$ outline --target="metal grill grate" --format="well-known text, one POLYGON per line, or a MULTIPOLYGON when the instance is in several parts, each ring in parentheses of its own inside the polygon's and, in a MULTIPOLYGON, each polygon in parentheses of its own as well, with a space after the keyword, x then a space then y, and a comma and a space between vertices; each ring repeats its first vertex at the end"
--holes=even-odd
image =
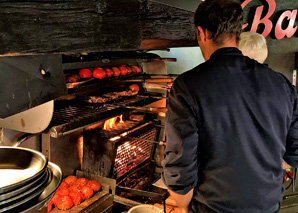
MULTIPOLYGON (((152 148, 153 144, 151 143, 146 142, 138 140, 132 140, 125 142, 118 146, 117 148, 117 152, 115 160, 113 173, 113 177, 118 178, 127 172, 140 164, 146 160, 150 158, 152 148)), ((149 140, 154 140, 155 138, 156 133, 157 129, 153 128, 143 134, 139 135, 138 138, 149 140)))
MULTIPOLYGON (((86 108, 75 106, 66 106, 54 110, 52 122, 51 120, 51 126, 55 126, 69 123, 78 121, 83 119, 86 118, 94 116, 95 113, 100 113, 99 109, 95 112, 94 110, 86 108)), ((101 111, 103 113, 109 110, 106 108, 102 108, 101 111)))
POLYGON ((120 99, 115 101, 115 106, 107 105, 92 105, 75 100, 76 101, 57 101, 55 104, 53 116, 52 120, 49 126, 51 137, 57 137, 75 129, 78 128, 116 116, 128 111, 132 111, 132 109, 128 109, 120 106, 135 106, 133 105, 141 106, 145 106, 158 100, 149 96, 137 96, 135 97, 130 97, 127 99, 120 99))

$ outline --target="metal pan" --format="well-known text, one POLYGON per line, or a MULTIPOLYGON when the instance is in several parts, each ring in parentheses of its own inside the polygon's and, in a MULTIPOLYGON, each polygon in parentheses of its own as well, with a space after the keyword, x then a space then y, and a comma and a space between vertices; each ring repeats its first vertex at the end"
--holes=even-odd
POLYGON ((47 167, 48 161, 46 157, 41 153, 37 151, 29 149, 17 147, 10 147, 0 146, 0 195, 17 189, 27 184, 42 173, 44 172, 47 167))
POLYGON ((18 212, 35 213, 37 212, 47 205, 47 204, 52 198, 57 189, 61 183, 62 181, 62 172, 60 168, 56 165, 50 162, 49 161, 48 169, 52 171, 53 176, 51 181, 40 195, 36 198, 12 210, 14 211, 11 212, 18 212))
POLYGON ((10 204, 0 206, 0 212, 20 212, 14 209, 34 199, 40 195, 51 181, 52 181, 52 173, 49 169, 48 175, 43 183, 38 186, 34 191, 30 193, 25 196, 19 198, 14 202, 8 203, 10 204))
POLYGON ((35 186, 48 175, 47 172, 48 171, 44 171, 40 176, 38 176, 31 182, 25 185, 24 186, 12 191, 0 195, 0 202, 16 196, 22 193, 31 189, 35 186))

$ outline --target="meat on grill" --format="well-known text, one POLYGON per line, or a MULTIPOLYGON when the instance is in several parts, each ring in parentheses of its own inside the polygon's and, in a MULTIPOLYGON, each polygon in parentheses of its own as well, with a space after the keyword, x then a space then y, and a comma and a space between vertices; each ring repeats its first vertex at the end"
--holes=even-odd
POLYGON ((143 121, 144 119, 144 114, 131 114, 129 117, 130 120, 135 121, 143 121))
POLYGON ((107 100, 107 98, 105 98, 98 96, 89 96, 87 100, 85 100, 89 103, 105 103, 107 100))
POLYGON ((114 100, 118 99, 119 97, 130 96, 134 95, 132 91, 130 90, 128 91, 112 92, 107 93, 102 96, 88 96, 88 99, 86 101, 89 103, 103 103, 114 100))
POLYGON ((127 91, 113 92, 107 93, 103 95, 104 97, 117 98, 121 96, 132 96, 133 94, 131 90, 127 91))

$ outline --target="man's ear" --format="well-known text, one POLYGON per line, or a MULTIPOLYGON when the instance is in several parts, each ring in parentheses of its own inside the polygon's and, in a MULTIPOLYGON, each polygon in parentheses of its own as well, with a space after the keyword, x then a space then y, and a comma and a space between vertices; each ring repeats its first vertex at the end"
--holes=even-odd
POLYGON ((203 42, 206 42, 207 38, 207 32, 206 28, 205 31, 202 27, 198 26, 197 28, 198 38, 199 39, 203 42))

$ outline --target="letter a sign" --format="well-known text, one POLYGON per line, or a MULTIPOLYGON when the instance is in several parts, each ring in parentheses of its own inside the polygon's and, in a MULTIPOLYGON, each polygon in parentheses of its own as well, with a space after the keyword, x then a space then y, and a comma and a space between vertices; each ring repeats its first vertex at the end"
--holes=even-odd
MULTIPOLYGON (((274 32, 275 36, 277 39, 281 39, 285 37, 289 38, 293 36, 297 30, 297 26, 294 26, 297 15, 297 9, 296 9, 292 11, 288 10, 283 12, 278 19, 278 20, 275 26, 274 32), (288 26, 284 29, 282 28, 284 21, 288 21, 288 26)), ((273 28, 273 24, 271 20, 269 19, 273 14, 274 13, 276 8, 276 4, 275 0, 266 0, 267 3, 269 7, 268 10, 267 14, 262 18, 261 17, 264 9, 264 5, 257 7, 255 13, 251 27, 250 31, 255 32, 257 31, 259 25, 263 24, 264 28, 262 34, 265 38, 269 35, 273 28)), ((254 0, 246 0, 241 4, 242 8, 243 8, 251 2, 254 0)), ((242 28, 243 29, 247 28, 249 24, 245 23, 242 28)))

